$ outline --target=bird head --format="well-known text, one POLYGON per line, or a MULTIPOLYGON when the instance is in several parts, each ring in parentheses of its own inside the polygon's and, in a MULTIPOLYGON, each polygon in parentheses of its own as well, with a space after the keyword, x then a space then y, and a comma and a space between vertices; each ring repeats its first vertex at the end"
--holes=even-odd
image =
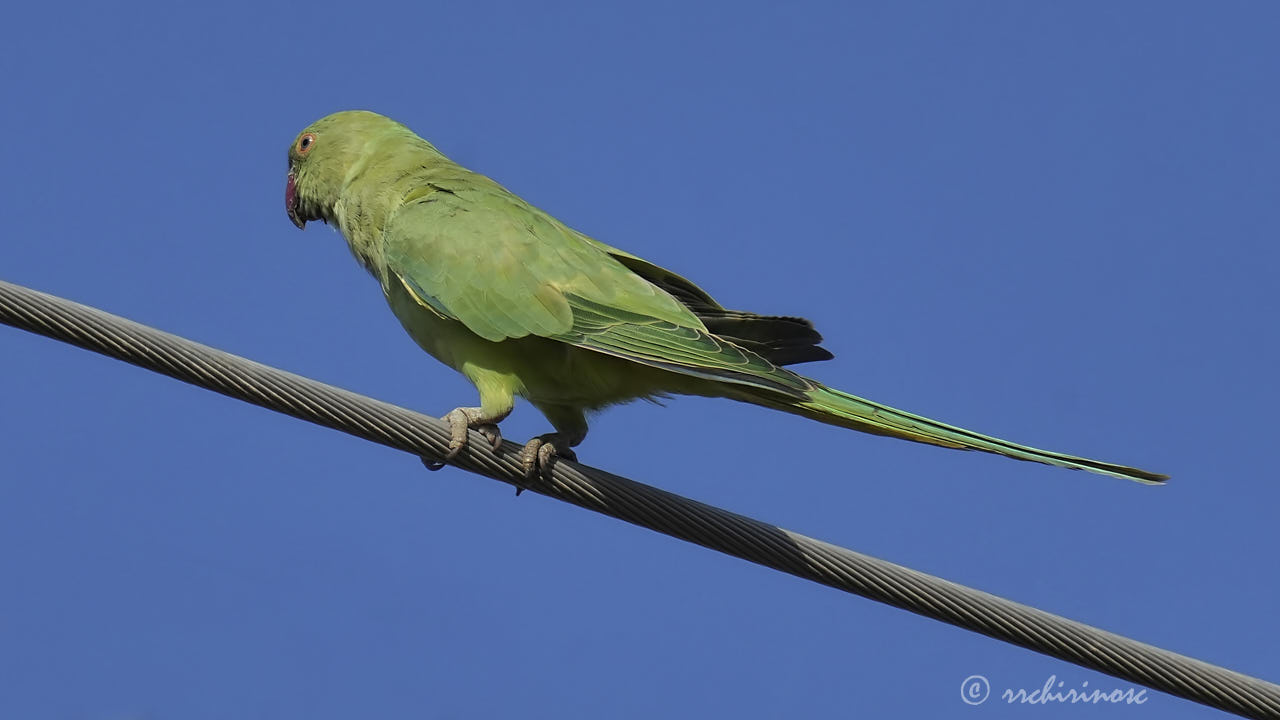
POLYGON ((311 124, 298 134, 288 151, 288 171, 285 195, 286 210, 290 220, 301 230, 309 220, 321 220, 327 223, 334 219, 334 208, 347 182, 350 170, 365 156, 371 144, 392 129, 404 129, 399 123, 378 114, 366 111, 342 111, 325 117, 311 124))

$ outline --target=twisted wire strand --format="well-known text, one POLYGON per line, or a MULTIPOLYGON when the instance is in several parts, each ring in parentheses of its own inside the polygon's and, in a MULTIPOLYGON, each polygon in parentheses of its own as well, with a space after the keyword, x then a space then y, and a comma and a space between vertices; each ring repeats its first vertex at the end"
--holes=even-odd
MULTIPOLYGON (((576 463, 557 461, 549 478, 525 479, 517 457, 520 446, 507 441, 496 454, 476 432, 452 465, 768 567, 1011 643, 1128 681, 1246 717, 1280 719, 1280 686, 809 537, 576 463)), ((242 358, 72 301, 0 280, 0 322, 97 352, 219 393, 432 460, 443 460, 450 432, 441 420, 242 358)))

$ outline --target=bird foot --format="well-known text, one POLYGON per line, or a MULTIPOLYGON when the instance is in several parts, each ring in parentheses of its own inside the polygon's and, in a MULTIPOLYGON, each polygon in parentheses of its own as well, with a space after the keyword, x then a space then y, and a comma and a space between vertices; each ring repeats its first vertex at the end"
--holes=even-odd
POLYGON ((480 407, 458 407, 446 414, 443 419, 450 427, 451 437, 444 461, 421 459, 428 470, 436 471, 444 467, 447 461, 453 460, 465 447, 468 441, 468 430, 473 429, 482 434, 496 453, 502 443, 501 433, 496 423, 504 418, 486 417, 480 407))
POLYGON ((535 437, 527 442, 520 453, 520 459, 526 478, 531 478, 540 473, 544 478, 548 478, 556 460, 560 458, 577 461, 576 453, 571 449, 566 437, 558 433, 551 433, 535 437))

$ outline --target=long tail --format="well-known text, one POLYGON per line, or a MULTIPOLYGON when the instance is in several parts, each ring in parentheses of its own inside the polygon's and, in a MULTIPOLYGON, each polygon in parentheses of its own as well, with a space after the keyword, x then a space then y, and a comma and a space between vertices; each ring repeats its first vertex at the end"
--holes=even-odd
POLYGON ((1021 460, 1092 472, 1154 485, 1163 483, 1169 476, 1131 467, 1033 448, 946 424, 886 406, 819 385, 815 382, 816 387, 806 393, 807 400, 783 398, 773 394, 750 392, 738 397, 746 401, 796 414, 825 423, 866 432, 950 448, 983 451, 1021 460))

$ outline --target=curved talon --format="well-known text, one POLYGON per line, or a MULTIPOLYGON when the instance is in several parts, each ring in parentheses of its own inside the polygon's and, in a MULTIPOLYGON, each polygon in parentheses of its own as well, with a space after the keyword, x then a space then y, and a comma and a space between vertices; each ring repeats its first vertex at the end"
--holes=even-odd
POLYGON ((559 454, 555 446, 550 443, 546 443, 539 448, 538 453, 538 465, 544 479, 549 478, 554 464, 558 458, 559 454))
POLYGON ((520 455, 520 461, 524 471, 524 476, 528 478, 532 477, 536 468, 538 460, 538 454, 543 442, 540 438, 536 437, 529 440, 522 449, 520 455))
POLYGON ((465 446, 467 441, 467 433, 470 423, 466 408, 455 408, 442 418, 450 427, 450 440, 445 460, 453 460, 465 446))
POLYGON ((503 439, 500 430, 496 424, 484 424, 473 427, 474 429, 482 434, 489 442, 492 450, 496 452, 500 449, 503 439))

